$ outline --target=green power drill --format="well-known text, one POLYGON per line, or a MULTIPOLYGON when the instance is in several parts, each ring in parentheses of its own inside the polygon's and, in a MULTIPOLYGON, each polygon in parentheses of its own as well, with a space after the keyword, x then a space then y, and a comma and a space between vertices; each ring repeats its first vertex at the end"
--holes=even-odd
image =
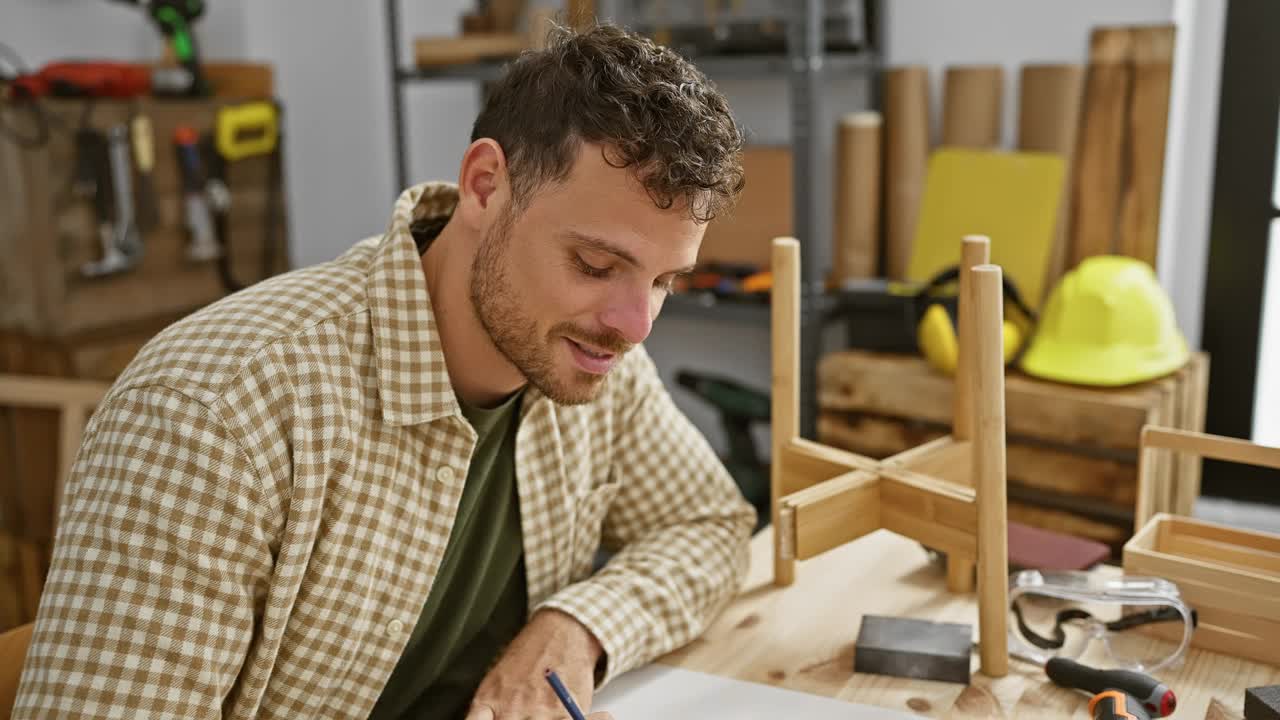
POLYGON ((186 94, 193 96, 207 96, 210 89, 201 68, 196 39, 191 25, 204 14, 204 0, 116 0, 127 4, 143 6, 148 15, 168 40, 179 63, 189 76, 186 94))
POLYGON ((746 498, 757 510, 757 530, 767 524, 770 517, 770 487, 769 467, 761 460, 750 431, 754 422, 768 422, 770 418, 770 398, 768 394, 723 377, 682 370, 676 373, 677 383, 711 405, 720 413, 721 423, 727 437, 729 448, 724 464, 746 498))

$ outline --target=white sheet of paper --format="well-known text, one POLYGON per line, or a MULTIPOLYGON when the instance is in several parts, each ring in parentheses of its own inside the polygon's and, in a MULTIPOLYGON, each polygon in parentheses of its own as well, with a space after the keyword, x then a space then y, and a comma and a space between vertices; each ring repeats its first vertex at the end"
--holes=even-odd
POLYGON ((592 709, 609 711, 616 720, 648 720, 655 717, 664 720, 778 720, 784 718, 803 718, 807 720, 918 720, 920 716, 874 706, 855 704, 802 692, 658 665, 651 665, 617 677, 593 699, 592 709))

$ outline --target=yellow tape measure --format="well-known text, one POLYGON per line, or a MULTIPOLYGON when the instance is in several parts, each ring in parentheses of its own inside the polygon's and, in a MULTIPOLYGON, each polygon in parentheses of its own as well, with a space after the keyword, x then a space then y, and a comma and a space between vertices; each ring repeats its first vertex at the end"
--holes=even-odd
POLYGON ((254 102, 219 108, 216 129, 216 141, 219 154, 229 161, 236 161, 247 157, 271 153, 275 150, 278 140, 278 115, 274 104, 267 102, 254 102))

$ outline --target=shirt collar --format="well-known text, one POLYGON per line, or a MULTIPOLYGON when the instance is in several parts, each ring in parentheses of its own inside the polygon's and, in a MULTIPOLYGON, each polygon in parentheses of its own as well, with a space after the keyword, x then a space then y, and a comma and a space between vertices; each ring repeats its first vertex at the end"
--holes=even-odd
POLYGON ((419 424, 460 411, 452 389, 424 275, 410 227, 416 221, 445 218, 451 215, 457 203, 457 189, 452 183, 432 182, 414 186, 403 192, 398 199, 386 234, 378 246, 369 270, 366 286, 377 367, 377 380, 383 420, 394 426, 419 424))

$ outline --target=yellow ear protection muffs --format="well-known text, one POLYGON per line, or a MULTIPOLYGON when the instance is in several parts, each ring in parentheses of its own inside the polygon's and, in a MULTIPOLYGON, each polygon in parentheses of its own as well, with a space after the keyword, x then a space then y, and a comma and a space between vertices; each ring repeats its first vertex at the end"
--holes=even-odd
MULTIPOLYGON (((949 375, 955 374, 958 358, 958 340, 956 328, 957 303, 954 290, 949 294, 940 293, 946 286, 958 283, 959 267, 951 267, 941 272, 932 279, 916 294, 917 312, 920 319, 917 325, 917 344, 920 351, 932 366, 949 375)), ((1016 358, 1031 328, 1036 323, 1036 314, 1025 302, 1011 280, 1006 275, 1003 280, 1003 293, 1007 307, 1014 307, 1022 318, 1011 318, 1007 311, 1003 328, 1004 362, 1009 365, 1016 358)))

